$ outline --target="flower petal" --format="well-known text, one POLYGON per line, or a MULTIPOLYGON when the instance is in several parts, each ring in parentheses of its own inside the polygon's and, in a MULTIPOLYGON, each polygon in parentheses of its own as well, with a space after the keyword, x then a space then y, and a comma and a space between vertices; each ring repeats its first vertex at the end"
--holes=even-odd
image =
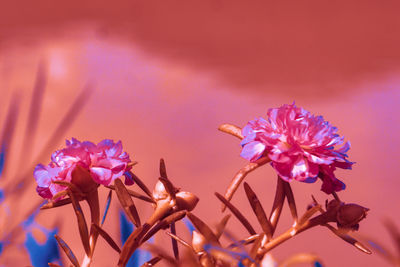
POLYGON ((297 159, 297 161, 292 165, 291 176, 292 178, 298 181, 306 181, 304 180, 310 181, 309 177, 310 178, 313 179, 317 177, 319 170, 318 165, 307 161, 302 156, 297 159))
POLYGON ((37 186, 36 189, 37 193, 42 197, 47 199, 51 199, 53 196, 53 195, 48 187, 43 187, 37 186))
POLYGON ((89 169, 91 173, 93 178, 97 183, 105 185, 110 185, 110 184, 112 180, 112 172, 110 169, 99 167, 93 167, 89 169))
POLYGON ((251 142, 245 145, 242 149, 240 156, 250 161, 254 161, 261 157, 261 156, 265 149, 265 145, 260 142, 256 141, 252 142, 251 142))
POLYGON ((51 180, 52 176, 49 172, 47 167, 41 164, 39 164, 35 167, 33 175, 39 187, 47 187, 51 184, 51 180))

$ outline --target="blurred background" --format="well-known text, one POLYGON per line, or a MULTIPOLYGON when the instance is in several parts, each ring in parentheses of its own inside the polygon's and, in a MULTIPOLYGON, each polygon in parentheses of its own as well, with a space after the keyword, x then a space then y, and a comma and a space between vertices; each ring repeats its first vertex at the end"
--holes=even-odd
MULTIPOLYGON (((216 130, 221 123, 231 123, 241 126, 258 116, 265 116, 267 109, 293 102, 313 113, 320 115, 339 128, 339 133, 351 142, 350 160, 356 162, 353 170, 336 172, 348 188, 339 195, 346 202, 358 203, 371 209, 367 219, 361 223, 360 232, 392 247, 391 240, 383 225, 383 220, 389 218, 395 222, 400 219, 398 159, 400 127, 400 49, 400 1, 256 1, 249 3, 222 0, 206 1, 74 1, 0 1, 0 121, 3 125, 13 108, 19 107, 12 139, 3 128, 1 136, 9 141, 5 167, 0 182, 4 195, 0 221, 2 234, 7 233, 42 201, 36 193, 32 173, 35 163, 49 163, 51 152, 62 147, 66 139, 75 138, 97 142, 107 138, 122 140, 124 147, 139 164, 134 167, 134 172, 152 187, 158 178, 158 163, 161 156, 165 159, 169 175, 176 185, 199 196, 200 201, 194 213, 213 226, 222 216, 214 192, 223 192, 233 176, 247 162, 239 157, 240 147, 238 140, 216 130), (37 77, 42 77, 45 87, 38 120, 29 126, 34 87, 37 77), (88 84, 92 93, 83 95, 75 106, 64 131, 50 142, 54 132, 77 97, 88 84), (30 180, 8 200, 7 188, 15 187, 19 179, 30 180), (30 132, 36 132, 27 142, 24 135, 30 132)), ((370 255, 363 254, 334 236, 327 229, 317 228, 297 236, 272 252, 277 261, 299 252, 317 253, 327 266, 390 266, 376 254, 370 255)), ((80 258, 83 254, 72 208, 68 206, 42 212, 37 215, 36 221, 47 228, 59 227, 59 233, 80 258)), ((246 180, 255 190, 267 211, 271 207, 275 190, 275 176, 273 170, 267 166, 249 175, 246 180)), ((27 237, 14 231, 15 245, 5 246, 0 259, 0 266, 23 266, 31 263, 21 244, 27 237)), ((313 194, 322 203, 327 199, 318 182, 314 184, 292 183, 300 214, 304 211, 313 194)), ((118 256, 100 239, 93 266, 114 266, 118 256)), ((118 239, 118 204, 115 200, 104 227, 118 239)), ((257 225, 242 188, 232 201, 257 225)), ((228 226, 240 239, 246 235, 242 228, 233 217, 228 226)), ((284 210, 278 233, 290 227, 290 214, 284 210)), ((151 208, 139 202, 138 206, 145 218, 150 215, 151 208)), ((187 230, 178 225, 178 235, 188 238, 187 230)), ((161 234, 155 242, 167 242, 167 238, 161 234)), ((100 200, 104 203, 107 191, 103 189, 100 200)), ((37 239, 44 240, 40 233, 33 232, 37 239)))

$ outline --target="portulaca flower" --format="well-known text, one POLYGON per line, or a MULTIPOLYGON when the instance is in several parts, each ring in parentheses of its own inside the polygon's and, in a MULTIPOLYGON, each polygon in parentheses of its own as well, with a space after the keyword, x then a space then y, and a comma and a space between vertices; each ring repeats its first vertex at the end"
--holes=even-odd
POLYGON ((267 119, 259 118, 249 122, 242 130, 242 134, 244 138, 241 143, 242 147, 241 156, 246 159, 252 162, 263 156, 268 157, 271 161, 271 165, 277 172, 281 178, 287 181, 297 180, 298 181, 311 183, 316 181, 318 177, 324 181, 321 190, 327 193, 343 190, 346 186, 342 182, 335 177, 334 172, 336 168, 350 169, 353 163, 347 160, 347 156, 345 153, 349 150, 350 146, 349 142, 344 143, 343 138, 337 134, 337 128, 332 126, 329 122, 325 121, 322 116, 315 116, 302 108, 287 104, 277 108, 268 109, 267 119))
MULTIPOLYGON (((34 176, 38 185, 37 191, 41 197, 51 199, 57 193, 65 189, 64 186, 52 183, 55 181, 64 181, 77 184, 78 186, 94 184, 110 185, 116 178, 120 177, 127 171, 131 170, 129 155, 123 151, 122 145, 120 141, 115 144, 113 140, 105 139, 96 145, 87 141, 81 142, 76 139, 72 138, 72 141, 66 140, 66 147, 53 153, 51 157, 51 162, 46 166, 38 163, 34 171, 34 176), (73 176, 74 170, 77 174, 76 176, 74 181, 73 176), (89 181, 86 178, 90 176, 89 181)), ((133 181, 126 179, 124 183, 132 185, 133 181)), ((85 192, 85 187, 80 189, 85 192)))

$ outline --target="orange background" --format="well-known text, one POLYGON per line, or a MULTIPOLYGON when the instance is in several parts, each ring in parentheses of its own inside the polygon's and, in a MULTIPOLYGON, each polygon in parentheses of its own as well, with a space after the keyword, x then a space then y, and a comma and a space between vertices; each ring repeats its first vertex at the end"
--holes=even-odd
MULTIPOLYGON (((384 218, 399 219, 398 171, 400 92, 398 88, 400 60, 399 1, 279 1, 256 1, 249 3, 238 1, 121 1, 112 4, 108 1, 25 1, 17 3, 1 1, 0 10, 0 121, 4 118, 13 93, 20 92, 22 107, 12 157, 16 158, 21 145, 33 84, 39 62, 43 59, 47 64, 48 82, 33 151, 39 151, 77 94, 89 81, 95 89, 78 119, 61 139, 75 138, 97 142, 105 138, 120 139, 133 160, 140 162, 133 170, 152 187, 158 176, 158 161, 162 156, 166 161, 169 174, 177 186, 194 193, 201 198, 195 213, 212 225, 222 217, 214 191, 222 193, 237 170, 247 163, 239 157, 240 147, 237 139, 217 131, 219 125, 227 122, 242 126, 255 117, 265 115, 268 108, 294 102, 315 114, 319 114, 339 128, 339 133, 351 141, 350 160, 357 162, 352 171, 338 171, 338 175, 347 185, 347 190, 339 195, 344 201, 358 203, 371 209, 366 220, 361 223, 360 233, 373 237, 390 247, 391 241, 382 224, 384 218)), ((335 237, 327 229, 319 228, 299 235, 272 252, 277 261, 299 252, 313 252, 321 256, 327 266, 388 266, 377 254, 365 255, 335 237)), ((69 243, 77 255, 83 255, 71 207, 64 207, 56 210, 40 212, 38 221, 50 228, 58 219, 64 224, 60 235, 69 243)), ((267 211, 272 204, 275 185, 275 174, 269 166, 250 174, 247 180, 255 190, 267 211)), ((319 182, 312 184, 292 183, 300 214, 304 211, 313 194, 323 203, 327 196, 319 191, 319 182)), ((100 240, 94 266, 113 266, 118 256, 100 240)), ((11 210, 11 219, 29 208, 31 202, 40 200, 32 183, 27 194, 21 196, 18 210, 11 210)), ((11 247, 0 259, 6 266, 28 264, 28 258, 11 247)), ((248 215, 254 226, 256 222, 241 188, 232 202, 248 215)), ((14 177, 23 168, 32 168, 30 159, 12 161, 6 178, 14 177)), ((105 227, 118 240, 117 212, 113 209, 105 227)), ((246 234, 233 217, 228 227, 241 239, 246 234)), ((285 210, 278 231, 283 231, 290 226, 290 214, 285 210)), ((138 204, 145 217, 151 213, 147 206, 138 204)), ((188 238, 183 228, 179 228, 183 237, 188 238)), ((56 149, 64 145, 60 141, 56 149)))

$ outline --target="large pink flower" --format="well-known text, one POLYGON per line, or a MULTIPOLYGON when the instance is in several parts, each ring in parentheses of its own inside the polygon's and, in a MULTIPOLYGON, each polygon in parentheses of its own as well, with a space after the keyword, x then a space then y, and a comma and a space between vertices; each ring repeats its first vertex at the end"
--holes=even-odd
MULTIPOLYGON (((73 138, 66 141, 66 147, 53 153, 51 157, 51 162, 46 166, 41 164, 37 165, 34 171, 34 176, 38 184, 37 189, 38 194, 45 198, 51 198, 57 193, 65 189, 66 187, 52 183, 54 181, 64 181, 71 182, 73 173, 77 166, 82 170, 87 171, 94 182, 98 184, 109 185, 117 178, 121 176, 127 171, 129 171, 131 167, 127 164, 131 162, 128 153, 123 152, 122 145, 120 141, 115 144, 113 140, 105 139, 96 145, 87 141, 81 142, 73 138)), ((133 184, 132 180, 126 179, 125 184, 133 184)), ((130 175, 125 176, 129 178, 130 175)))
POLYGON ((344 189, 345 185, 335 177, 334 172, 336 168, 350 169, 353 163, 347 160, 346 153, 350 147, 349 141, 341 147, 337 148, 335 147, 343 144, 343 138, 337 134, 337 128, 325 121, 322 116, 314 116, 302 108, 296 107, 295 104, 289 105, 286 104, 278 108, 269 109, 267 113, 268 119, 259 118, 249 122, 242 130, 242 134, 244 138, 241 143, 243 147, 241 154, 243 158, 254 161, 263 156, 267 156, 271 161, 271 165, 277 172, 281 178, 287 181, 295 180, 305 182, 315 182, 319 176, 323 181, 322 190, 327 193, 344 189))

